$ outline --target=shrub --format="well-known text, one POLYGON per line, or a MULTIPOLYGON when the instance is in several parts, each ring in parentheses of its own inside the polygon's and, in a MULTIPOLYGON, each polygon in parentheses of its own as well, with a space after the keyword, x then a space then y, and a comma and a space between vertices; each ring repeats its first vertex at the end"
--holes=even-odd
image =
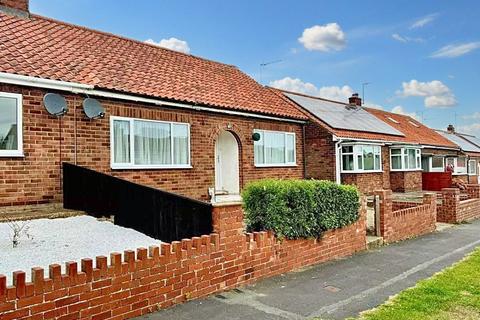
POLYGON ((359 196, 357 189, 353 186, 339 185, 329 181, 307 180, 285 180, 265 179, 248 184, 242 194, 248 231, 272 230, 280 238, 286 238, 290 239, 320 237, 327 230, 344 227, 358 220, 359 196))

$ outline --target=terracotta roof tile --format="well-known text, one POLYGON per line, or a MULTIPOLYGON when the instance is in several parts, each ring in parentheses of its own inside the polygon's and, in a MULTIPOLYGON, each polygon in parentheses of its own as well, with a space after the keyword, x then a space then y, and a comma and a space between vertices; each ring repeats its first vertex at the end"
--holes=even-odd
POLYGON ((158 47, 141 42, 33 15, 28 19, 10 16, 0 13, 0 72, 11 73, 49 79, 93 85, 97 88, 203 105, 225 109, 266 114, 274 116, 301 119, 306 119, 304 114, 233 66, 158 47))
POLYGON ((408 116, 371 108, 365 108, 365 109, 393 127, 402 132, 407 140, 418 144, 444 147, 457 148, 457 146, 449 140, 445 138, 435 131, 416 120, 408 116))

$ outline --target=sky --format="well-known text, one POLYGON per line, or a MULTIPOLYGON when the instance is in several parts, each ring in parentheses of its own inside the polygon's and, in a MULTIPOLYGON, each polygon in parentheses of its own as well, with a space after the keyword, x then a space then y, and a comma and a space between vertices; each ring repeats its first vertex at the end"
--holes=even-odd
POLYGON ((147 42, 237 66, 262 84, 338 100, 346 101, 353 91, 365 96, 365 105, 412 116, 433 128, 443 129, 453 123, 459 131, 480 136, 480 1, 472 0, 441 1, 435 0, 413 1, 409 0, 395 1, 322 1, 316 0, 300 1, 246 0, 242 1, 146 0, 129 1, 125 0, 30 0, 30 9, 33 13, 147 42))

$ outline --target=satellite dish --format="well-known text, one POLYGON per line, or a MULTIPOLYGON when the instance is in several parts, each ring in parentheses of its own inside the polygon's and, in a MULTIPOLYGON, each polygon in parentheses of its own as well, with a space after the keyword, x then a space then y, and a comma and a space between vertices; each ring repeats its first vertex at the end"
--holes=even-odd
POLYGON ((83 102, 83 110, 87 117, 91 119, 102 118, 106 115, 104 109, 98 100, 91 98, 86 98, 83 102))
POLYGON ((43 100, 44 106, 48 113, 52 115, 58 116, 62 116, 67 113, 68 109, 66 101, 64 97, 58 94, 54 93, 48 93, 44 96, 43 100))

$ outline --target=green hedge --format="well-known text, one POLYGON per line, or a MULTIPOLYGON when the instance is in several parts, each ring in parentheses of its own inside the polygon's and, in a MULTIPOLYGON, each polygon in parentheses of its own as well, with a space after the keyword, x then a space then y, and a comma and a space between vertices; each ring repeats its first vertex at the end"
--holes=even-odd
POLYGON ((272 230, 280 238, 286 238, 290 239, 320 237, 327 230, 341 228, 358 220, 359 202, 359 194, 355 186, 339 185, 329 181, 309 180, 282 180, 266 179, 250 183, 245 188, 242 195, 248 231, 272 230))

